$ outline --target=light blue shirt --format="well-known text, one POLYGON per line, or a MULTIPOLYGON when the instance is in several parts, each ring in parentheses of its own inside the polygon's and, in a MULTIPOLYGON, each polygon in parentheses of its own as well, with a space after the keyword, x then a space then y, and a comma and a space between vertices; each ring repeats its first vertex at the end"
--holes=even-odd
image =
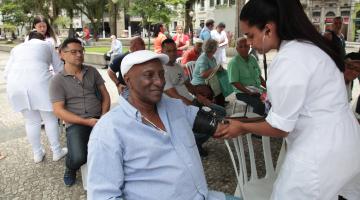
POLYGON ((201 39, 205 42, 207 40, 211 39, 211 33, 210 29, 205 26, 201 31, 200 34, 200 39, 201 39))
POLYGON ((197 60, 195 64, 195 66, 193 74, 193 79, 191 80, 191 84, 194 85, 198 85, 205 84, 205 80, 201 75, 203 72, 209 69, 217 66, 216 60, 214 57, 210 59, 205 53, 202 53, 197 60))
POLYGON ((114 39, 116 40, 112 41, 111 46, 111 52, 115 54, 122 54, 122 45, 121 41, 118 40, 118 39, 114 39))
POLYGON ((141 113, 120 95, 119 105, 101 118, 92 131, 88 145, 88 173, 87 194, 89 200, 96 199, 159 200, 224 200, 225 196, 223 193, 208 191, 201 160, 197 148, 192 130, 193 123, 198 111, 198 107, 187 106, 177 99, 164 98, 156 105, 159 115, 166 129, 166 134, 163 134, 155 128, 143 123, 141 119, 141 113))

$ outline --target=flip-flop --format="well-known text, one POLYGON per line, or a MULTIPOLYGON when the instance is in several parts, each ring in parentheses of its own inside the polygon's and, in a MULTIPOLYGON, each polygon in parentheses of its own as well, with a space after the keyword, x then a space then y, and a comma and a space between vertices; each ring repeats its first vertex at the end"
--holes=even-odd
POLYGON ((6 155, 0 153, 0 160, 4 159, 6 156, 6 155))

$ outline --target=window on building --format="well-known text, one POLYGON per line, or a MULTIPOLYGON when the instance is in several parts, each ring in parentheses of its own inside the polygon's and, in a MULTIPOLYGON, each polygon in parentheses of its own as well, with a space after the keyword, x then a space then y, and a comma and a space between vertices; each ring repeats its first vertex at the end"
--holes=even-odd
POLYGON ((331 11, 327 13, 326 12, 326 17, 335 17, 335 13, 331 11))
POLYGON ((321 12, 319 11, 315 11, 312 13, 313 17, 320 17, 321 16, 321 12))
POLYGON ((360 12, 359 10, 356 14, 356 18, 360 18, 360 12))
POLYGON ((221 0, 216 0, 216 5, 220 5, 221 4, 221 0))
POLYGON ((203 11, 205 7, 205 0, 200 0, 200 10, 202 10, 203 11))
POLYGON ((350 16, 350 11, 341 11, 341 16, 350 16))
POLYGON ((210 7, 214 7, 214 0, 210 0, 210 7))
POLYGON ((237 0, 230 0, 230 5, 235 5, 236 1, 237 0))
POLYGON ((230 0, 224 0, 223 3, 223 5, 228 5, 228 1, 230 0))

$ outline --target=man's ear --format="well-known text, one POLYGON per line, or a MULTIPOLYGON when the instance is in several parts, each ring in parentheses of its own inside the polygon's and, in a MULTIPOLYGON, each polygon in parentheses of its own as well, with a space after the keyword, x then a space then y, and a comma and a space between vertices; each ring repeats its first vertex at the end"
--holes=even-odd
POLYGON ((126 73, 123 78, 126 85, 130 88, 131 88, 130 79, 130 78, 126 73))

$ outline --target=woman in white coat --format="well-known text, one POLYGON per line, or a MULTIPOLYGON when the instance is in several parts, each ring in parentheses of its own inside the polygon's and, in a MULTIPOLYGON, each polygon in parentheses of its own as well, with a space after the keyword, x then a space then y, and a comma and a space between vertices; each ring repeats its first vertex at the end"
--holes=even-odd
POLYGON ((343 74, 344 64, 342 60, 316 30, 305 14, 299 0, 251 0, 243 8, 240 15, 240 26, 242 31, 248 38, 248 42, 260 53, 265 53, 273 49, 279 50, 269 68, 267 86, 269 100, 272 106, 264 122, 254 123, 244 123, 232 120, 227 128, 216 133, 214 137, 225 138, 231 138, 251 132, 256 134, 275 137, 286 137, 287 151, 284 162, 273 188, 271 199, 276 200, 305 200, 325 200, 336 199, 339 194, 350 200, 360 200, 360 128, 350 108, 347 98, 344 78, 343 74))
POLYGON ((33 149, 35 163, 41 162, 45 154, 44 148, 42 147, 40 139, 41 123, 43 119, 45 126, 45 131, 49 140, 53 154, 53 161, 59 160, 66 155, 68 149, 60 147, 59 138, 58 121, 53 112, 52 106, 49 95, 49 82, 52 77, 52 74, 49 69, 50 64, 54 67, 54 72, 58 72, 62 70, 63 64, 55 50, 49 42, 44 41, 44 35, 33 30, 29 35, 29 41, 18 45, 11 51, 9 60, 5 68, 5 79, 7 83, 7 93, 12 109, 17 112, 21 112, 25 119, 25 126, 27 137, 33 149))
POLYGON ((218 43, 218 48, 214 56, 216 60, 218 65, 220 65, 224 66, 224 64, 226 61, 226 48, 228 44, 228 40, 227 35, 224 29, 225 29, 225 24, 221 22, 217 25, 216 29, 211 31, 211 38, 217 41, 218 43))

